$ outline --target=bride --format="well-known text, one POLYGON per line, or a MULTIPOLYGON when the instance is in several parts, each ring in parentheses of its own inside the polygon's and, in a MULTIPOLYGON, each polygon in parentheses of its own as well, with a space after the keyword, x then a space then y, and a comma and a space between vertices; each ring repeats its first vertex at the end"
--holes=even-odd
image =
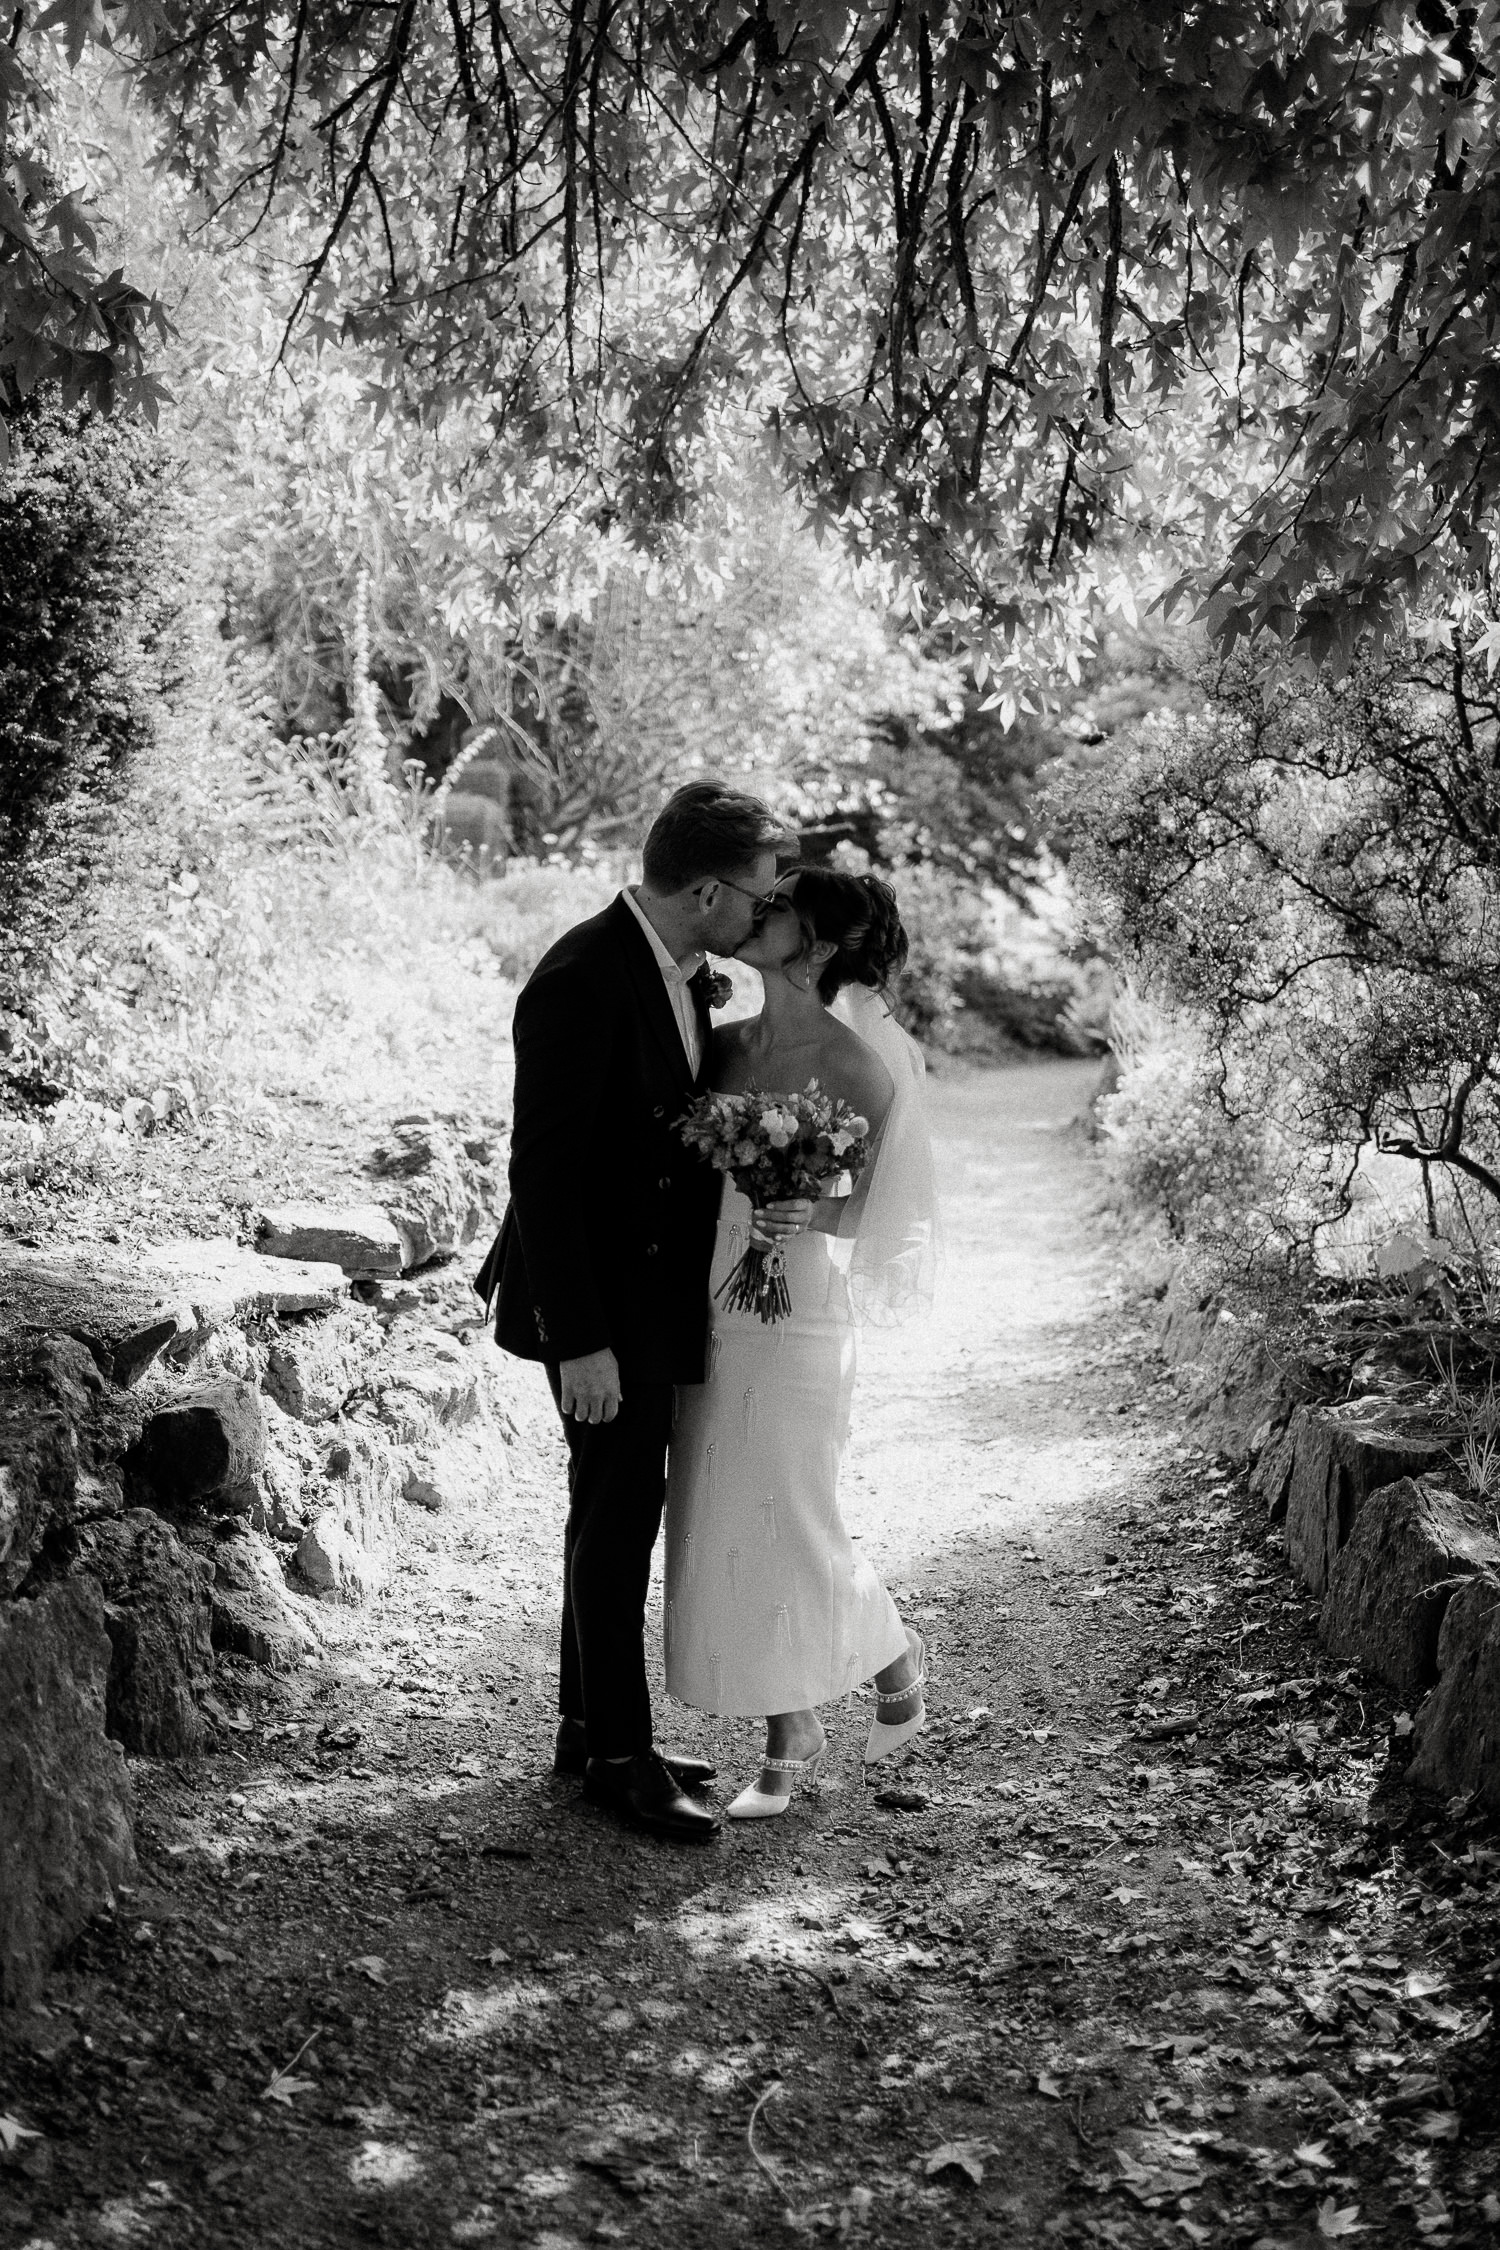
POLYGON ((762 1773, 727 1809, 732 1819, 784 1814, 797 1780, 814 1783, 827 1741, 816 1709, 873 1677, 877 1712, 863 1755, 871 1765, 911 1740, 923 1722, 924 1651, 868 1562, 857 1555, 837 1509, 837 1489, 855 1376, 855 1321, 898 1319, 930 1299, 935 1252, 935 1204, 920 1049, 894 1022, 882 996, 908 954, 894 891, 877 878, 806 866, 784 877, 761 924, 737 956, 762 972, 765 1002, 760 1017, 716 1031, 708 1081, 716 1091, 800 1092, 813 1080, 870 1120, 873 1156, 849 1198, 778 1204, 758 1212, 726 1181, 710 1288, 718 1289, 754 1235, 783 1243, 792 1314, 774 1325, 712 1302, 707 1381, 681 1387, 668 1473, 665 1632, 667 1689, 680 1700, 714 1714, 765 1717, 767 1737, 762 1773))

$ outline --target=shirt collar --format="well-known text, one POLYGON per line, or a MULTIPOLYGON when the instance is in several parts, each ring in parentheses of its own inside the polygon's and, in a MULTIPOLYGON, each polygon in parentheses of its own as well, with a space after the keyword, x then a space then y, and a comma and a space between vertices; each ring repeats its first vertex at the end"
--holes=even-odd
POLYGON ((686 967, 680 967, 643 911, 633 890, 627 887, 620 895, 644 933, 663 976, 669 981, 685 984, 702 966, 707 956, 698 952, 686 967))

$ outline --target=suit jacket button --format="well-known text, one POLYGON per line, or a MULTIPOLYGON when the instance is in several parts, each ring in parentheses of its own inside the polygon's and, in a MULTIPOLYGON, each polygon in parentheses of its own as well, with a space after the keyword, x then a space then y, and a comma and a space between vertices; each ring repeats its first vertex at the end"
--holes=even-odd
POLYGON ((670 1176, 662 1176, 659 1181, 659 1187, 662 1191, 666 1191, 670 1190, 672 1183, 670 1176))
POLYGON ((658 1254, 658 1244, 651 1243, 646 1246, 646 1256, 654 1256, 658 1254))
POLYGON ((653 1114, 656 1119, 661 1120, 665 1115, 665 1110, 663 1105, 657 1105, 654 1109, 653 1114))

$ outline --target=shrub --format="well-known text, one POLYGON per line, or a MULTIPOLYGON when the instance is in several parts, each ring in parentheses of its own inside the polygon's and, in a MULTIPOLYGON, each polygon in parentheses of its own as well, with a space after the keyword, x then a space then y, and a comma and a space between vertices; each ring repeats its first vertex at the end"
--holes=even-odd
POLYGON ((6 416, 12 456, 0 476, 0 918, 0 1004, 21 1001, 37 951, 64 921, 96 855, 98 812, 125 761, 150 739, 156 702, 164 690, 164 627, 171 608, 169 466, 160 443, 137 426, 35 398, 6 416))
MULTIPOLYGON (((1233 1086, 1235 1108, 1261 1118, 1276 1144, 1277 1223, 1291 1252, 1314 1247, 1367 1190, 1372 1157, 1405 1166, 1414 1190, 1447 1176, 1451 1197, 1500 1201, 1500 686, 1481 673, 1463 644, 1481 618, 1436 622, 1424 640, 1367 661, 1340 682, 1287 680, 1268 694, 1232 667, 1215 677, 1204 716, 1142 727, 1126 755, 1097 770, 1078 806, 1074 870, 1085 875, 1113 950, 1201 1023, 1219 1087, 1233 1086)), ((1192 1090, 1180 1079, 1168 1109, 1192 1090)))

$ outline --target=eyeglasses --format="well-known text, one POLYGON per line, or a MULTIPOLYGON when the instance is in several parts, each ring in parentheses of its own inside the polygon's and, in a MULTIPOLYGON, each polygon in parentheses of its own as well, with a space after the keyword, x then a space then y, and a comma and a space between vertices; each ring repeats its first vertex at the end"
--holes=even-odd
MULTIPOLYGON (((727 877, 710 878, 711 882, 726 887, 751 900, 753 904, 765 912, 784 902, 782 896, 776 890, 769 894, 758 894, 734 882, 727 877)), ((711 886, 708 882, 697 886, 694 895, 700 897, 703 889, 711 886)))

